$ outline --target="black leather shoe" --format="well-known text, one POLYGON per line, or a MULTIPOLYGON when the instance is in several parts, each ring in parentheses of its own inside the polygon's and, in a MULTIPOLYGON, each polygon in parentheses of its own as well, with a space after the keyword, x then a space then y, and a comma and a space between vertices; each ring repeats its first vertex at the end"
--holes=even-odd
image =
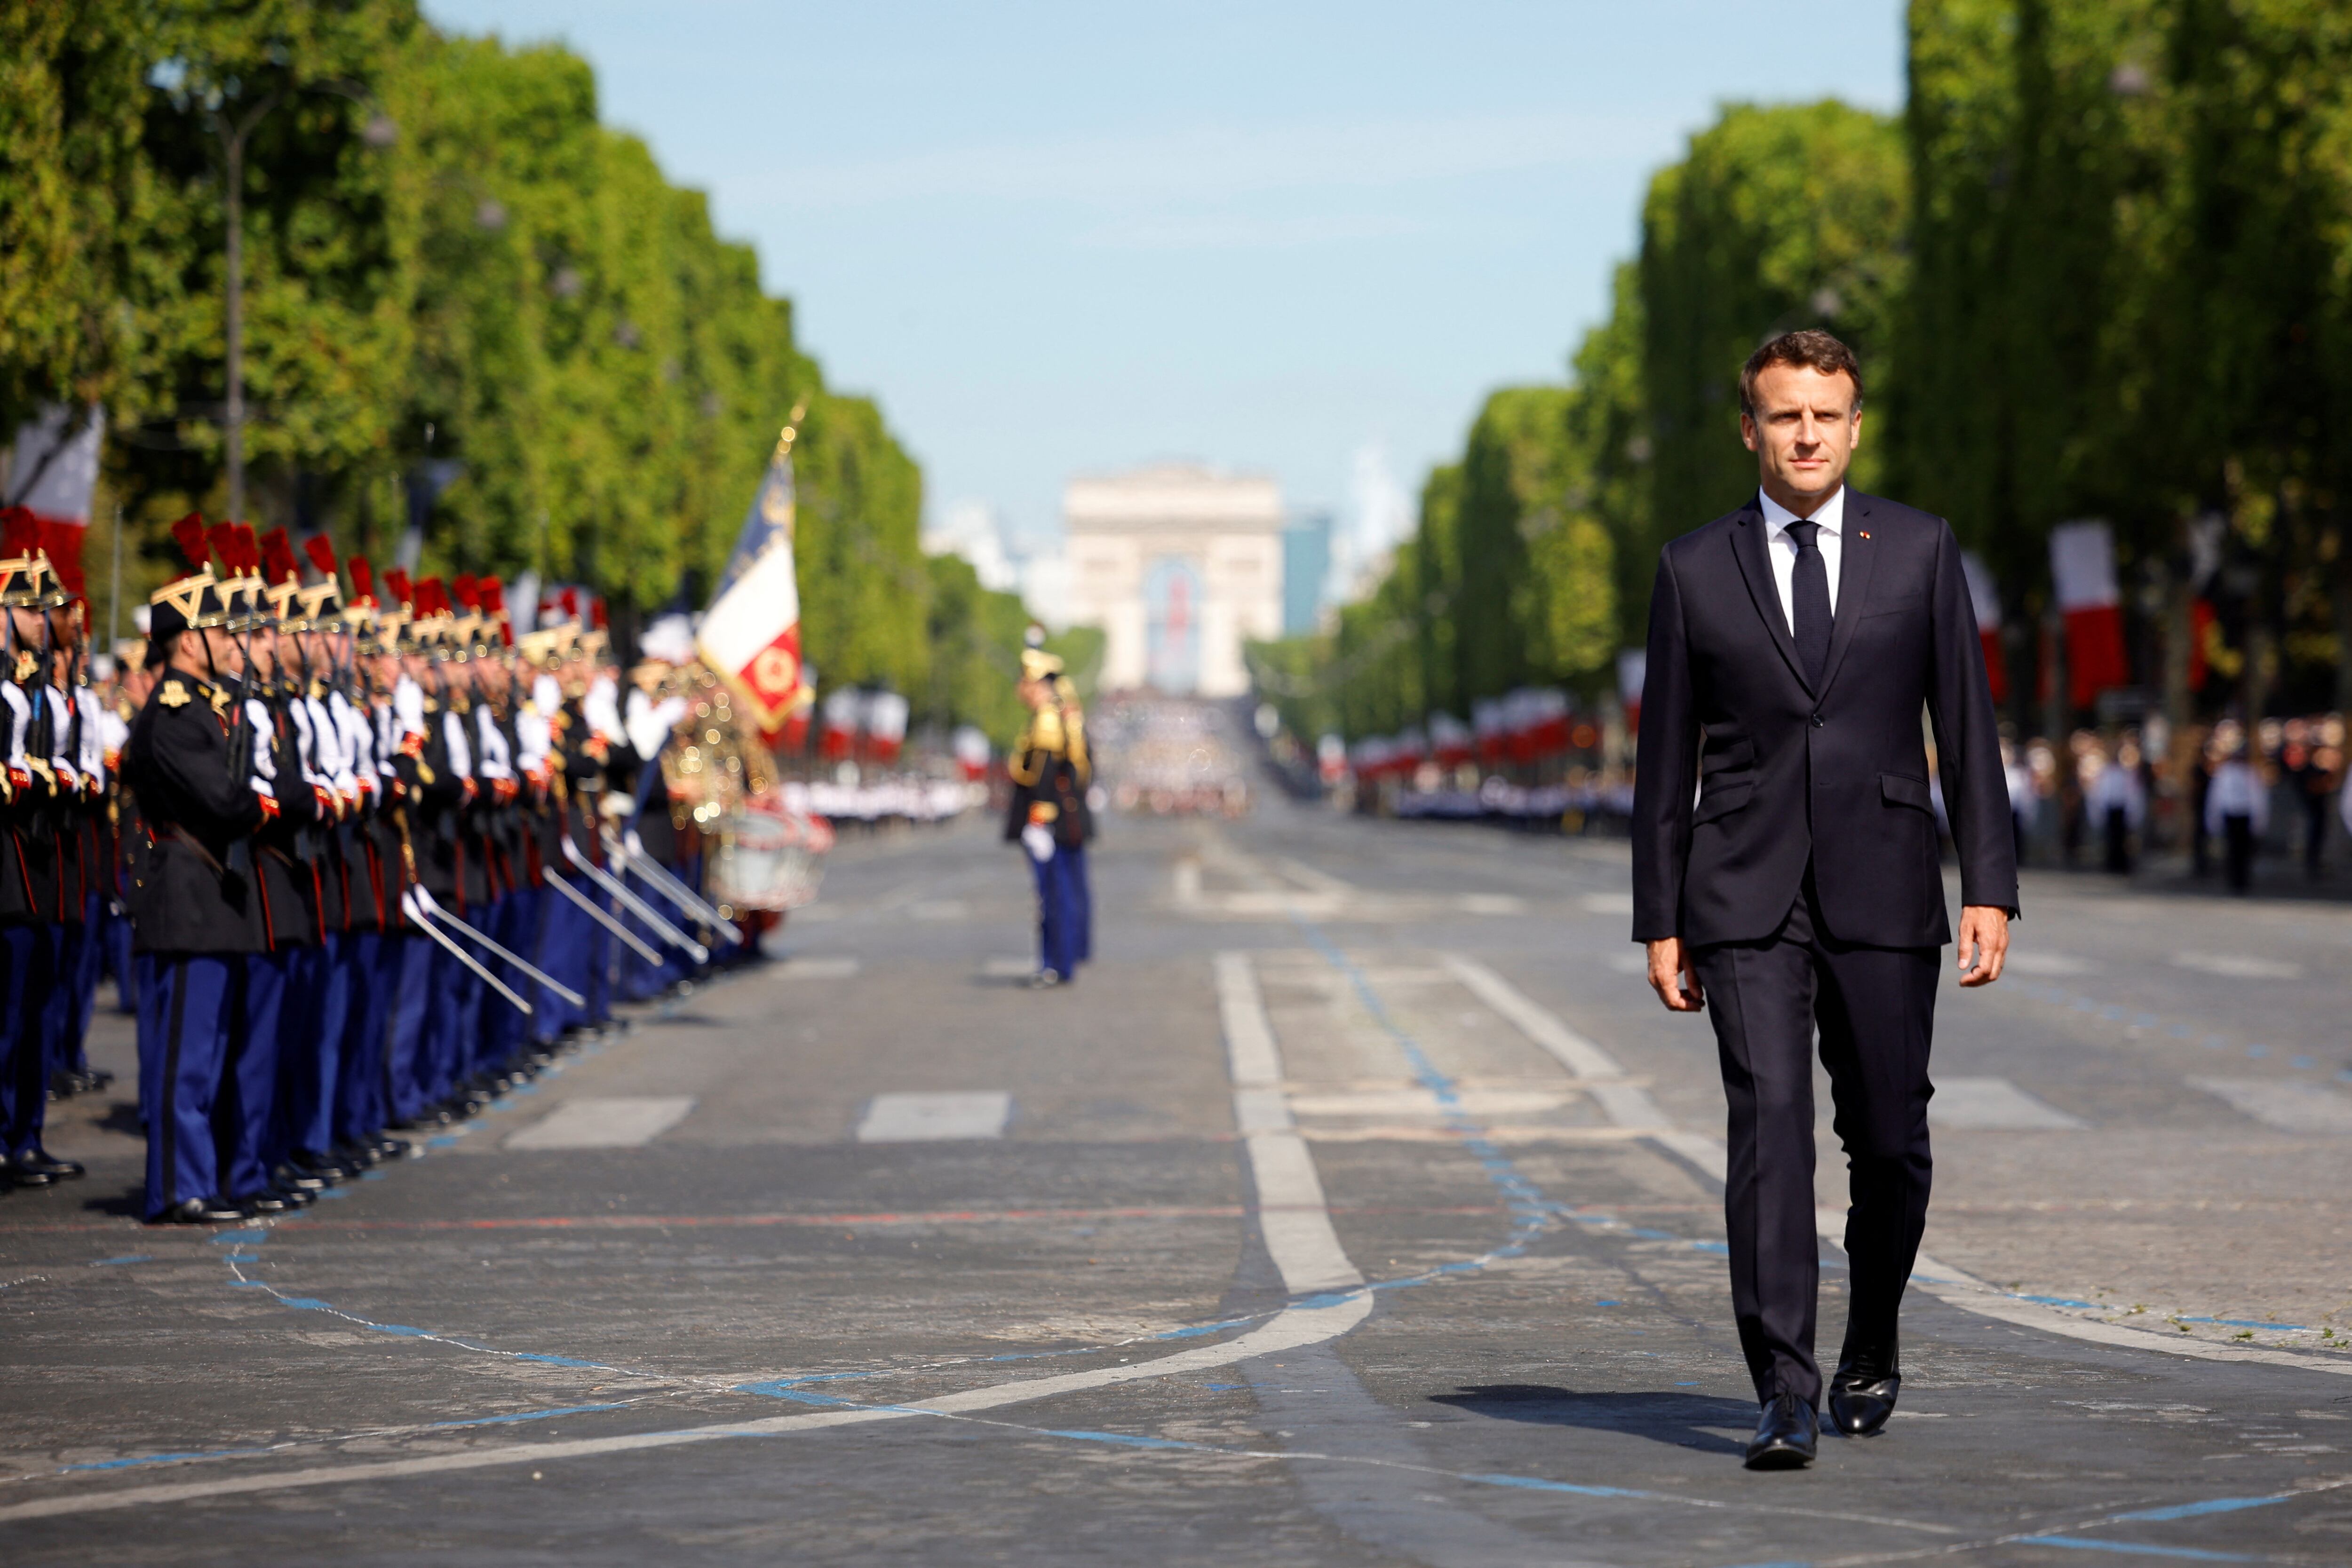
POLYGON ((1784 1391, 1765 1404, 1757 1432, 1745 1449, 1744 1463, 1748 1469, 1769 1470, 1803 1469, 1816 1458, 1818 1428, 1816 1412, 1792 1394, 1784 1391))
POLYGON ((247 1218, 281 1215, 295 1211, 301 1207, 288 1195, 277 1192, 267 1192, 235 1201, 247 1218))
POLYGON ((16 1172, 44 1175, 53 1179, 70 1179, 85 1175, 85 1166, 79 1162, 58 1158, 37 1147, 13 1162, 16 1172))
POLYGON ((1873 1378, 1864 1374, 1850 1374, 1842 1370, 1833 1379, 1828 1401, 1833 1425, 1838 1431, 1849 1437, 1864 1437, 1875 1434, 1885 1427, 1895 1405, 1901 1384, 1899 1374, 1873 1378))
POLYGON ((14 1186, 30 1188, 47 1187, 55 1184, 57 1177, 27 1167, 16 1160, 0 1158, 0 1179, 14 1186))
POLYGON ((243 1222, 249 1217, 244 1209, 219 1198, 205 1197, 186 1200, 167 1210, 149 1223, 159 1224, 221 1224, 243 1222))

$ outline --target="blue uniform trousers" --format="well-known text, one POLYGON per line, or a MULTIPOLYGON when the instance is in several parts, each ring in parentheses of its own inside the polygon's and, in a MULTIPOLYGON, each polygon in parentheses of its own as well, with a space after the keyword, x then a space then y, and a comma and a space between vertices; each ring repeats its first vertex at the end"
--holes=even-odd
MULTIPOLYGON (((481 985, 478 1064, 481 1071, 502 1071, 519 1056, 530 1022, 543 1003, 538 986, 509 963, 477 948, 477 955, 500 981, 535 1009, 529 1017, 488 984, 481 985)), ((533 946, 534 890, 517 888, 501 895, 484 912, 477 928, 509 950, 528 957, 533 946)))
POLYGON ((387 1038, 387 1058, 384 1073, 387 1121, 404 1124, 418 1120, 434 1101, 427 1021, 436 999, 432 989, 442 951, 429 936, 406 930, 385 939, 394 949, 392 970, 394 983, 387 1038))
POLYGON ((333 1107, 351 999, 350 971, 346 956, 347 933, 329 932, 320 946, 301 948, 290 954, 292 983, 280 1017, 280 1145, 288 1151, 323 1155, 331 1145, 333 1107))
POLYGON ((127 911, 117 909, 110 899, 102 901, 104 934, 103 953, 106 972, 114 980, 117 989, 116 1011, 125 1014, 137 1013, 138 969, 133 952, 134 927, 127 911))
MULTIPOLYGON (((536 889, 540 907, 532 961, 542 970, 586 998, 591 958, 589 931, 596 929, 591 917, 554 889, 536 889)), ((586 1002, 575 1006, 541 987, 531 998, 536 1010, 530 1021, 530 1037, 540 1045, 553 1044, 565 1030, 585 1020, 586 1002)))
POLYGON ((260 1196, 274 1185, 272 1173, 284 1157, 285 1146, 277 1114, 280 1045, 290 994, 296 988, 295 964, 303 948, 245 955, 218 1103, 229 1139, 222 1154, 222 1196, 239 1200, 260 1196))
POLYGON ((69 970, 72 987, 72 1011, 68 1023, 72 1048, 69 1065, 76 1071, 88 1071, 87 1038, 95 1008, 96 995, 105 965, 107 930, 106 920, 107 898, 97 891, 85 894, 81 924, 72 929, 73 961, 69 970))
POLYGON ((473 1059, 483 988, 478 977, 448 949, 435 943, 425 1033, 425 1051, 430 1076, 425 1081, 428 1103, 435 1103, 449 1099, 475 1070, 473 1059))
POLYGON ((77 925, 67 923, 51 923, 45 927, 49 948, 48 969, 50 983, 40 1002, 39 1025, 46 1061, 45 1080, 73 1070, 76 1041, 71 1031, 73 971, 78 956, 77 925))
POLYGON ((12 1159, 39 1146, 45 1117, 49 1061, 44 1015, 52 984, 55 952, 52 927, 37 925, 0 926, 0 1146, 12 1159))
POLYGON ((137 1030, 140 1064, 140 1102, 147 1141, 145 1217, 152 1220, 178 1203, 222 1193, 220 1149, 230 1141, 218 1112, 242 964, 239 955, 140 955, 132 962, 140 1004, 137 1030))
POLYGON ((332 1140, 339 1145, 358 1144, 375 1137, 389 1118, 386 1104, 386 1059, 403 937, 373 930, 356 930, 343 937, 349 996, 332 1117, 332 1140))
POLYGON ((1088 956, 1087 905, 1083 851, 1057 846, 1052 858, 1042 862, 1030 859, 1039 903, 1040 966, 1066 980, 1073 977, 1077 964, 1088 956))

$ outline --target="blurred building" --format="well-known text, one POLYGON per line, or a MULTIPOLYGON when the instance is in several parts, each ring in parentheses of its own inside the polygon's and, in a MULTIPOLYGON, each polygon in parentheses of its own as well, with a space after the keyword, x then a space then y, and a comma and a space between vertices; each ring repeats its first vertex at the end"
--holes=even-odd
POLYGON ((1122 474, 1074 479, 1065 490, 1069 621, 1098 626, 1106 632, 1103 686, 1216 696, 1242 695, 1250 685, 1241 655, 1244 641, 1281 636, 1285 623, 1285 519, 1279 487, 1271 478, 1223 475, 1198 464, 1152 465, 1122 474))
POLYGON ((1325 601, 1324 591, 1331 567, 1332 519, 1328 514, 1319 512, 1296 521, 1283 532, 1283 636, 1289 637, 1308 634, 1316 629, 1325 601))

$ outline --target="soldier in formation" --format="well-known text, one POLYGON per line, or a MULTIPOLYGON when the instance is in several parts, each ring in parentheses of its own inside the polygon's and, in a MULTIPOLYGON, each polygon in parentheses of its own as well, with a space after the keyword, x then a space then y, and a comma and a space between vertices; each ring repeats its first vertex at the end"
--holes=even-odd
POLYGON ((0 831, 0 1119, 6 1185, 43 1186, 83 1173, 42 1147, 48 1095, 96 1085, 80 1050, 103 969, 137 1016, 141 1114, 147 1134, 146 1218, 155 1222, 223 1223, 290 1212, 370 1167, 410 1153, 415 1134, 470 1116, 583 1039, 616 1029, 613 1001, 688 983, 735 928, 657 853, 679 849, 663 768, 680 711, 654 703, 635 726, 624 720, 600 615, 568 610, 518 638, 498 579, 421 580, 340 562, 321 538, 298 557, 285 535, 186 518, 173 530, 191 570, 152 595, 144 649, 121 651, 110 691, 92 685, 79 601, 59 580, 29 518, 12 518, 0 554, 0 716, 8 746, 0 831))

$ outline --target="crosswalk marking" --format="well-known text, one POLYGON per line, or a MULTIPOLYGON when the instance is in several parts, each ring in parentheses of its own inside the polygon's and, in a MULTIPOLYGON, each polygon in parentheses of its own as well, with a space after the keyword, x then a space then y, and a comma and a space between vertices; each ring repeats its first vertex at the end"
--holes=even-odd
POLYGON ((1012 1096, 1006 1092, 893 1092, 875 1095, 855 1134, 860 1143, 920 1142, 1003 1138, 1012 1110, 1012 1096))
POLYGON ((2191 1077, 2189 1083, 2225 1101, 2244 1114, 2284 1131, 2306 1134, 2352 1134, 2352 1099, 2321 1085, 2273 1079, 2191 1077))
POLYGON ((1938 1077, 1927 1113, 1931 1124, 1957 1130, 2079 1130, 2088 1124, 2052 1106, 2003 1077, 1938 1077))
POLYGON ((655 1096, 628 1098, 582 1098, 566 1101, 543 1119, 511 1134, 504 1143, 508 1149, 539 1151, 642 1146, 679 1123, 691 1112, 697 1101, 691 1096, 655 1096))

